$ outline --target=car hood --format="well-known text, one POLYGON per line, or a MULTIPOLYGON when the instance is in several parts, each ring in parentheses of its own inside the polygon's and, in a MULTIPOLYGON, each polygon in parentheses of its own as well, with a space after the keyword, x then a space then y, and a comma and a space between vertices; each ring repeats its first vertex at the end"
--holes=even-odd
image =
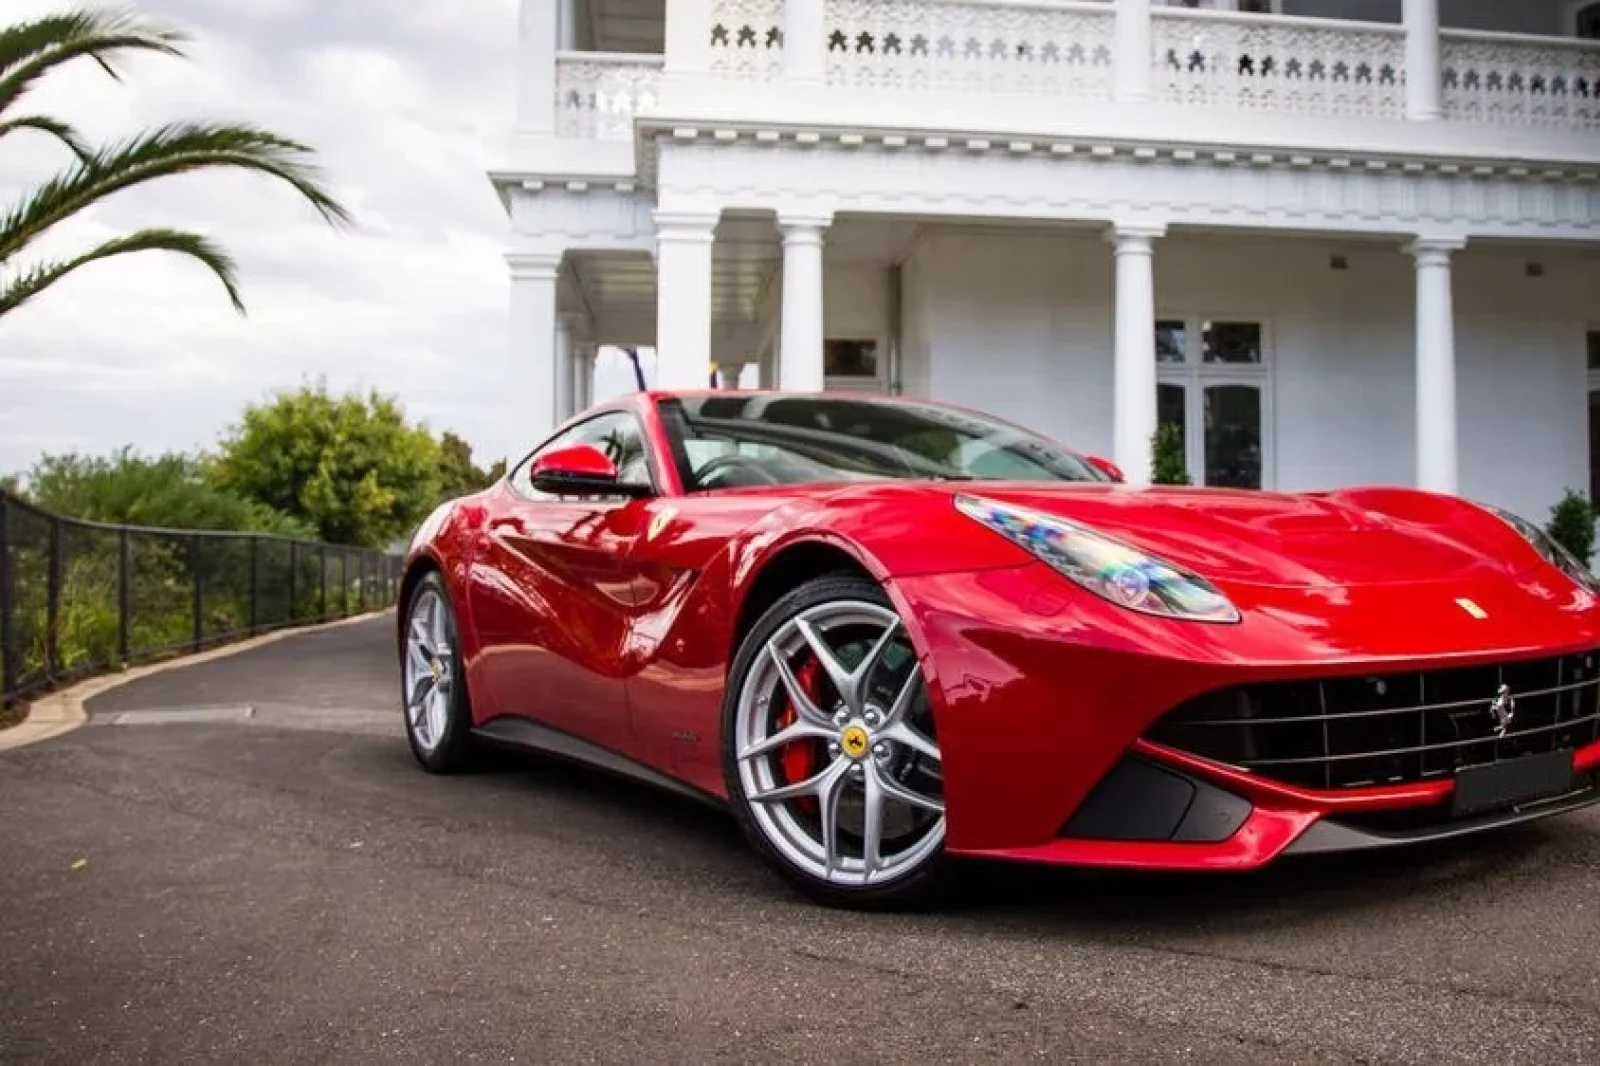
POLYGON ((1346 587, 1456 580, 1493 573, 1514 576, 1506 555, 1490 553, 1443 530, 1362 507, 1336 495, 1297 495, 1206 489, 1077 486, 1045 487, 994 483, 961 486, 961 493, 1025 507, 1073 521, 1128 542, 1216 581, 1292 587, 1346 587))

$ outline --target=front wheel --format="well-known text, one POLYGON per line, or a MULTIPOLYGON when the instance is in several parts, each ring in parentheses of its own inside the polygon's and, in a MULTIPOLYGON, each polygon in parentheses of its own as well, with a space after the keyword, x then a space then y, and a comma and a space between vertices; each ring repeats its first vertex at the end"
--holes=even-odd
POLYGON ((863 577, 837 576, 811 580, 779 600, 752 629, 736 656, 723 709, 723 765, 734 812, 748 840, 771 866, 810 897, 832 905, 864 907, 900 906, 926 896, 933 887, 942 858, 945 824, 941 757, 922 672, 904 627, 881 588, 863 577))
POLYGON ((424 769, 434 773, 449 773, 465 768, 472 752, 471 712, 458 645, 455 614, 443 578, 437 572, 426 575, 415 587, 407 607, 402 656, 402 690, 407 738, 414 756, 424 769))

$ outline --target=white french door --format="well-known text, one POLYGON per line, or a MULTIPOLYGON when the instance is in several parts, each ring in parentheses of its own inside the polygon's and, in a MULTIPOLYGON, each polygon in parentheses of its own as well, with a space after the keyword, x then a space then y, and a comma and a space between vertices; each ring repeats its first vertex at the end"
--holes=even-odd
POLYGON ((1193 484, 1252 489, 1270 488, 1270 380, 1267 326, 1261 321, 1199 317, 1163 319, 1157 323, 1158 393, 1158 422, 1179 425, 1185 444, 1186 467, 1193 484))

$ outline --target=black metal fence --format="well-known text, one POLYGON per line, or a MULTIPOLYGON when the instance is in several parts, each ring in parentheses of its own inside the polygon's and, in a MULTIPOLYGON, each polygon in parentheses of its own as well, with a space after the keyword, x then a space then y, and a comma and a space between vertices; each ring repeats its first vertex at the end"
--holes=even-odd
POLYGON ((0 491, 0 699, 5 706, 49 687, 142 660, 201 649, 278 628, 340 618, 393 605, 401 559, 383 553, 264 534, 148 528, 102 524, 54 516, 0 491))

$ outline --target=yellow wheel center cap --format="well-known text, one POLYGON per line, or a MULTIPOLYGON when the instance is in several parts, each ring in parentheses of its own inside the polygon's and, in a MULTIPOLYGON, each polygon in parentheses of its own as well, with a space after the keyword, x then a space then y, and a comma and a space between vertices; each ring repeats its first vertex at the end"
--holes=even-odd
POLYGON ((841 735, 840 746, 843 752, 851 758, 859 758, 865 755, 870 745, 870 739, 866 730, 859 725, 852 725, 845 729, 841 735))
POLYGON ((442 678, 443 670, 439 659, 432 659, 429 664, 430 671, 432 675, 433 681, 437 684, 442 678))

